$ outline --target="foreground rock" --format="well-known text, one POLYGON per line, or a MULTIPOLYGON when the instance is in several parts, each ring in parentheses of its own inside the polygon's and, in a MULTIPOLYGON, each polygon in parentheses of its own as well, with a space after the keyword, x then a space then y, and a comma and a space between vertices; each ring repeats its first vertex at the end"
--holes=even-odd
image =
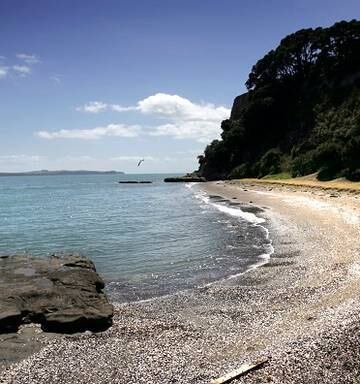
POLYGON ((44 331, 71 333, 88 330, 95 331, 101 331, 106 329, 112 324, 113 308, 102 291, 104 284, 102 280, 96 272, 94 264, 86 258, 72 255, 59 257, 53 256, 44 258, 24 256, 0 256, 0 333, 16 332, 21 324, 32 323, 39 323, 44 331))

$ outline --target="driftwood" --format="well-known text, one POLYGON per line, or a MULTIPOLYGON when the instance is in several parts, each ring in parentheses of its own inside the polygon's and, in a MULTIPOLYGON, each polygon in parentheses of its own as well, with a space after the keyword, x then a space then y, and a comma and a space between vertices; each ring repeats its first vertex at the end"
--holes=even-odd
POLYGON ((267 359, 263 359, 251 364, 246 363, 242 364, 239 368, 226 374, 225 375, 211 381, 210 384, 222 384, 227 383, 234 379, 251 371, 257 368, 259 368, 268 361, 267 359))

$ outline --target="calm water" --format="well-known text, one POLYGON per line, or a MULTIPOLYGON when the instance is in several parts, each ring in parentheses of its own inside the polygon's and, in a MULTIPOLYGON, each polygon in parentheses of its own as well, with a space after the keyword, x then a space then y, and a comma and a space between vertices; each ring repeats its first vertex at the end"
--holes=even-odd
POLYGON ((206 196, 196 185, 162 183, 164 175, 95 175, 42 176, 0 177, 0 254, 26 253, 36 255, 44 255, 55 253, 76 252, 90 257, 107 283, 107 290, 113 299, 121 301, 135 300, 170 293, 177 290, 201 285, 242 272, 259 261, 259 256, 270 252, 271 247, 267 238, 267 232, 253 213, 243 212, 238 205, 231 205, 219 198, 206 196), (121 179, 152 180, 153 184, 129 185, 117 183, 121 179))

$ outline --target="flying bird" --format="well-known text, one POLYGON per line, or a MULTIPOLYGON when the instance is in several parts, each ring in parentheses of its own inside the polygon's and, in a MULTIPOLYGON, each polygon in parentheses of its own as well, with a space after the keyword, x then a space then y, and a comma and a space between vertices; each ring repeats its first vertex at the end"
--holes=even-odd
POLYGON ((144 163, 144 159, 142 159, 138 162, 137 167, 139 167, 140 166, 143 161, 144 163))

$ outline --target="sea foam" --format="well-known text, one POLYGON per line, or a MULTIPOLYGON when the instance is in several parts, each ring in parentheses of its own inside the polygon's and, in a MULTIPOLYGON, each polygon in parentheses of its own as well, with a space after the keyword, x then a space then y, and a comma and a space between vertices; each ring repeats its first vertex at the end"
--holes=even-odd
MULTIPOLYGON (((225 204, 220 204, 211 200, 211 198, 205 191, 197 190, 194 193, 195 197, 205 203, 205 207, 207 205, 212 207, 230 216, 245 220, 249 222, 255 226, 259 227, 265 232, 265 236, 268 243, 266 246, 266 252, 259 255, 258 257, 258 261, 250 266, 244 271, 237 273, 231 275, 225 278, 225 280, 233 279, 240 276, 261 266, 268 263, 272 254, 273 254, 275 250, 272 244, 272 240, 270 238, 270 233, 268 229, 262 224, 266 222, 265 219, 257 216, 253 213, 247 212, 242 211, 240 207, 234 208, 229 206, 225 204)), ((192 189, 196 183, 188 183, 185 187, 192 189)), ((209 286, 216 282, 211 282, 205 286, 209 286)))

